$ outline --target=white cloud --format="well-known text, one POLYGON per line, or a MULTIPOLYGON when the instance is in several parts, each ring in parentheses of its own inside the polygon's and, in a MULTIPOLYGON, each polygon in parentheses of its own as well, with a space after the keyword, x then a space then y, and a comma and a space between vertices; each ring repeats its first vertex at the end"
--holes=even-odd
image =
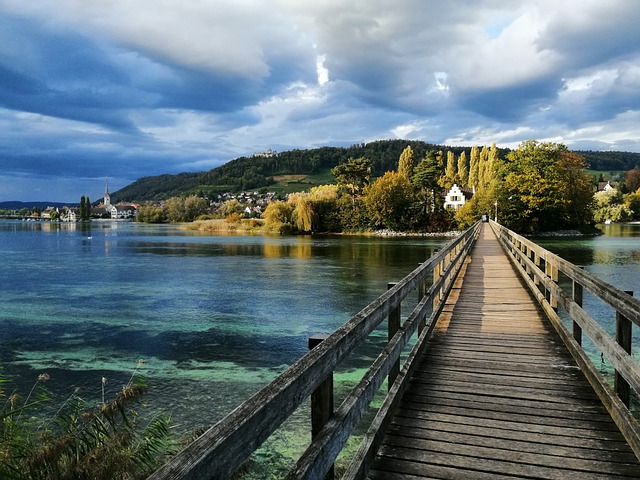
POLYGON ((478 0, 473 2, 421 0, 246 0, 232 1, 190 0, 0 0, 0 126, 3 132, 0 149, 16 158, 3 164, 37 172, 72 164, 85 157, 83 177, 109 176, 108 168, 153 174, 208 167, 257 150, 339 145, 393 137, 419 139, 432 143, 470 145, 496 142, 502 146, 516 146, 525 139, 557 139, 577 147, 594 144, 640 151, 640 31, 635 24, 636 0, 478 0), (27 163, 21 155, 36 152, 27 163))

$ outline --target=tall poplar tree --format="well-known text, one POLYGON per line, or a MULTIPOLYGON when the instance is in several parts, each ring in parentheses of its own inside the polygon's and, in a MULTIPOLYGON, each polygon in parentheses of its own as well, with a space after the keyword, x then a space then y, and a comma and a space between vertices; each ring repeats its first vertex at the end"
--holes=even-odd
POLYGON ((489 149, 487 146, 483 146, 482 150, 480 151, 479 170, 478 177, 479 189, 484 190, 487 186, 490 181, 489 164, 489 149))
POLYGON ((479 188, 479 169, 480 153, 478 148, 475 146, 471 148, 470 157, 470 166, 469 171, 468 186, 471 187, 479 188))
POLYGON ((447 155, 447 160, 445 172, 444 176, 441 179, 440 184, 443 188, 450 189, 455 182, 456 184, 456 161, 454 152, 448 150, 447 155))
POLYGON ((399 174, 404 176, 407 180, 411 180, 413 175, 414 165, 414 153, 410 145, 404 149, 399 158, 398 171, 399 174))
POLYGON ((468 182, 469 184, 469 171, 467 163, 467 159, 466 152, 462 151, 458 159, 458 174, 457 172, 459 182, 461 187, 469 187, 468 182))

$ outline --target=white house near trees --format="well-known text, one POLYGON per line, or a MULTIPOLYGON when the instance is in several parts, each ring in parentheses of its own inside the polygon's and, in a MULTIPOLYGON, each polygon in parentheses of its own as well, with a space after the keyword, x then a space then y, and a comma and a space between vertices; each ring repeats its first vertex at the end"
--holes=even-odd
POLYGON ((460 209, 464 204, 472 198, 475 193, 475 187, 470 188, 466 188, 460 187, 455 183, 449 190, 445 192, 445 196, 444 205, 445 209, 448 209, 456 211, 460 209))

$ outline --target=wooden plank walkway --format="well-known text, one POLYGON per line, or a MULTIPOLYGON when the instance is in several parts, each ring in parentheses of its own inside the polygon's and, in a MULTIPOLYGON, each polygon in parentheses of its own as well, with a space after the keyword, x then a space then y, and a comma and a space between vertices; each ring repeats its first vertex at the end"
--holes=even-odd
POLYGON ((463 278, 459 278, 446 310, 404 396, 369 475, 371 480, 418 479, 491 479, 514 478, 569 479, 640 478, 640 464, 539 307, 519 278, 488 225, 483 223, 483 229, 473 250, 463 278))

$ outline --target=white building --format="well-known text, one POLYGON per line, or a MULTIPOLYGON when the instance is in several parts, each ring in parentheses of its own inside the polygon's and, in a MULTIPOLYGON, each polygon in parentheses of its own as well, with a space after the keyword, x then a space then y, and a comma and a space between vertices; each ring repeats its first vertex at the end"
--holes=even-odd
POLYGON ((455 184, 445 193, 444 208, 456 211, 460 209, 464 204, 472 198, 475 193, 475 187, 469 188, 462 188, 455 184))

